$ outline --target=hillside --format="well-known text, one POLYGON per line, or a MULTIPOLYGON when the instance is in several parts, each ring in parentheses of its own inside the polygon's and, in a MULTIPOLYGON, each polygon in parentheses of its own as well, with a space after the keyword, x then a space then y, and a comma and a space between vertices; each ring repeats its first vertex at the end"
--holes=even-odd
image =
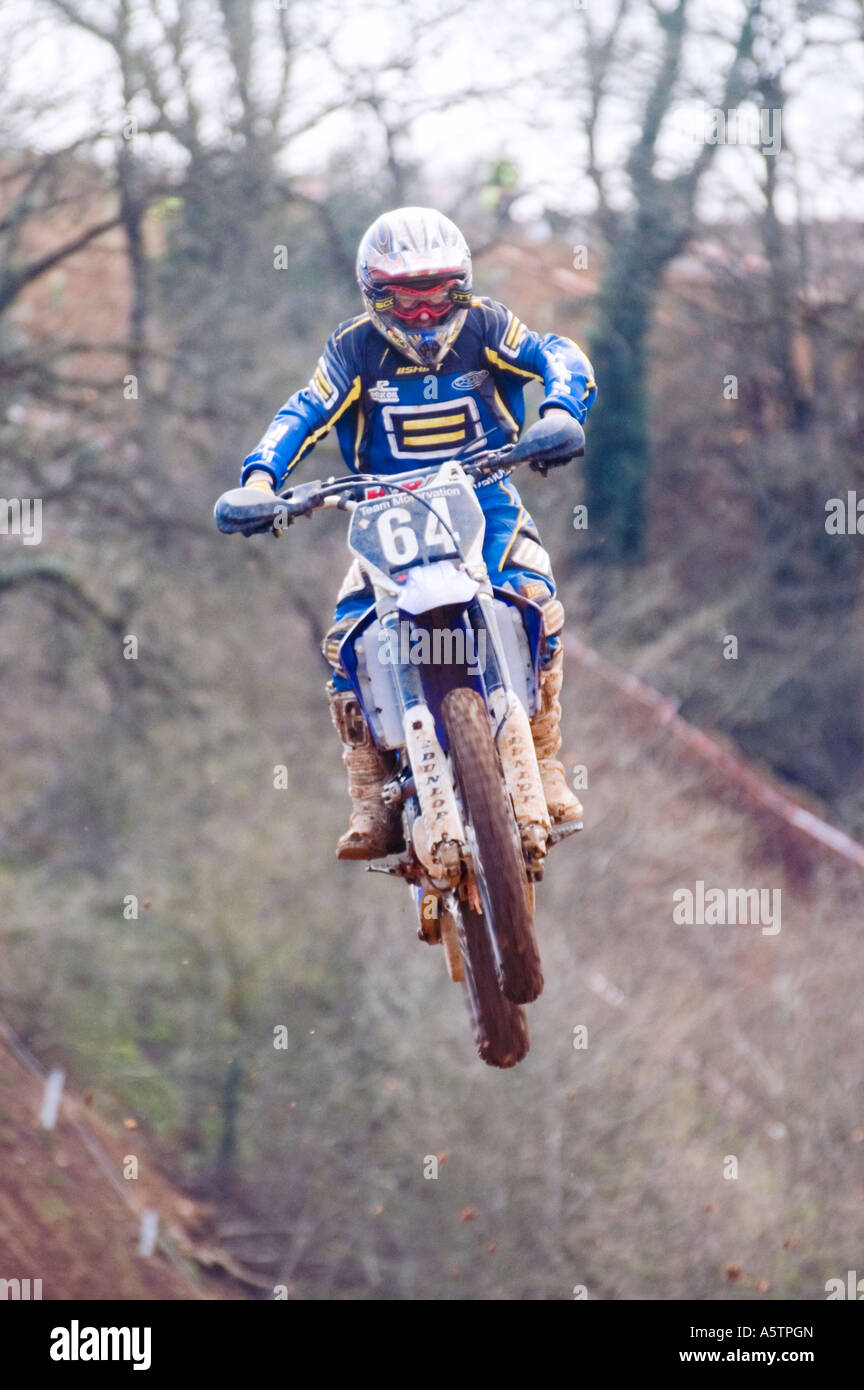
POLYGON ((205 1209, 180 1194, 154 1168, 138 1133, 102 1123, 85 1102, 66 1096, 54 1130, 42 1130, 38 1119, 44 1085, 24 1065, 4 1037, 0 1037, 0 1148, 3 1160, 0 1187, 0 1278, 41 1280, 43 1300, 146 1300, 235 1299, 244 1297, 243 1286, 217 1269, 228 1257, 201 1241, 201 1224, 208 1219, 205 1209), (160 1213, 160 1247, 147 1259, 137 1252, 141 1212, 147 1208, 160 1213), (139 1157, 139 1178, 123 1182, 122 1175, 128 1154, 139 1157), (203 1266, 217 1266, 215 1275, 203 1266))
MULTIPOLYGON (((342 776, 320 696, 309 690, 278 738, 260 728, 248 743, 243 773, 192 764, 192 802, 207 785, 209 834, 225 846, 226 864, 209 889, 227 915, 203 917, 202 942, 214 936, 241 994, 243 1081, 233 1114, 239 1157, 232 1184, 216 1187, 207 1209, 182 1196, 143 1159, 134 1202, 156 1208, 194 1284, 160 1255, 146 1262, 135 1254, 138 1223, 82 1141, 77 1123, 98 1136, 118 1174, 125 1154, 150 1152, 147 1133, 158 1119, 158 1151, 167 1169, 185 1171, 190 1132, 167 1124, 163 1112, 183 1099, 176 1083, 146 1081, 162 1014, 142 1014, 136 1082, 101 1062, 99 1095, 120 1091, 125 1107, 109 1128, 82 1102, 70 1100, 55 1136, 42 1133, 33 1122, 42 1087, 4 1047, 0 1052, 3 1267, 8 1277, 43 1277, 46 1297, 123 1298, 265 1297, 273 1283, 286 1283, 290 1298, 567 1299, 583 1283, 590 1298, 820 1299, 826 1280, 854 1267, 864 1231, 861 1168, 864 1121, 855 1038, 862 1024, 859 935, 864 913, 862 868, 790 824, 766 803, 785 794, 751 769, 742 781, 675 734, 672 706, 652 705, 638 686, 579 646, 571 628, 565 696, 565 763, 587 767, 586 832, 553 854, 539 897, 539 934, 548 985, 531 1010, 532 1052, 515 1073, 490 1073, 473 1055, 463 1005, 438 953, 419 944, 405 891, 332 859, 332 842, 344 816, 342 776), (674 893, 705 887, 763 889, 781 896, 781 926, 676 924, 674 893), (277 802, 279 856, 250 859, 273 812, 254 791, 256 771, 302 732, 320 748, 320 758, 303 763, 303 798, 277 802), (442 1155, 439 1181, 423 1181, 424 1155, 442 1155), (246 1278, 242 1286, 200 1272, 227 1266, 246 1278), (287 1025, 290 1051, 273 1052, 275 1023, 287 1025), (272 888, 253 888, 252 864, 272 875, 272 888), (245 956, 252 937, 264 943, 255 962, 245 956), (575 1028, 587 1028, 587 1048, 574 1048, 575 1028), (123 1130, 125 1115, 138 1116, 139 1130, 123 1130)), ((137 832, 148 853, 156 919, 134 952, 170 982, 172 969, 164 927, 176 909, 156 810, 174 760, 148 767, 150 817, 137 832)), ((266 710, 288 687, 284 668, 271 669, 254 636, 237 634, 231 653, 266 710)), ((219 1045, 205 1031, 186 1038, 181 1019, 171 1047, 213 1082, 190 1097, 222 1096, 219 1045)), ((110 969, 113 936, 82 899, 71 899, 78 940, 94 942, 94 968, 110 969)), ((78 1025, 63 1030, 79 1086, 97 1054, 78 1025)), ((204 995, 197 1018, 213 1008, 224 1030, 232 995, 204 995)), ((275 543, 259 553, 287 558, 275 543)))

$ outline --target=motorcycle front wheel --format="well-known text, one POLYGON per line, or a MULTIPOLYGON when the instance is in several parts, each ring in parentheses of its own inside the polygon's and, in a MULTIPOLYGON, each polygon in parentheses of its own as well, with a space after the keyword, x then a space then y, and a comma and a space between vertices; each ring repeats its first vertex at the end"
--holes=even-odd
POLYGON ((534 929, 531 892, 517 826, 484 702, 477 692, 465 687, 448 692, 441 707, 455 774, 472 843, 475 873, 487 929, 502 994, 514 1004, 530 1003, 543 991, 542 969, 534 929))

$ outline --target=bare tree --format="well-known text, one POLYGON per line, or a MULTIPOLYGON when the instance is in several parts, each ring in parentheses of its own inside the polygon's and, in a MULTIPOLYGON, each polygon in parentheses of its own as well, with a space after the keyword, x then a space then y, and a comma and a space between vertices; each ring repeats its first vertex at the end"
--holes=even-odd
MULTIPOLYGON (((654 0, 618 0, 608 24, 600 25, 590 5, 580 11, 585 31, 577 56, 577 107, 587 143, 587 173, 595 188, 599 222, 607 248, 590 353, 603 391, 593 424, 587 470, 592 525, 607 560, 636 560, 642 555, 645 523, 645 483, 650 463, 647 385, 647 345, 657 294, 667 266, 683 249, 693 231, 698 191, 716 155, 717 143, 703 142, 696 155, 671 175, 662 165, 662 144, 681 97, 700 91, 686 61, 688 45, 695 37, 692 0, 663 5, 654 0), (612 186, 621 184, 619 164, 602 156, 601 147, 622 101, 631 108, 635 134, 622 163, 627 196, 613 195, 612 186)), ((739 10, 735 32, 718 35, 726 40, 727 58, 714 101, 725 113, 751 93, 756 70, 752 58, 764 0, 747 0, 739 10)))

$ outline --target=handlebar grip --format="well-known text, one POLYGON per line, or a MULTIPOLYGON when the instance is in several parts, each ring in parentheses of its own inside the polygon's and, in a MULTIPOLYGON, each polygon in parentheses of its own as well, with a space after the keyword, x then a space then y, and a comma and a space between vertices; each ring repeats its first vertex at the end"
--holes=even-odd
POLYGON ((214 513, 217 528, 224 533, 238 533, 248 535, 283 529, 298 517, 309 513, 323 503, 322 485, 318 480, 301 486, 284 496, 269 495, 258 489, 236 488, 223 493, 217 501, 214 513))
POLYGON ((582 457, 585 447, 585 435, 581 424, 567 412, 557 409, 540 418, 526 430, 507 457, 507 465, 510 466, 525 462, 544 464, 564 463, 575 457, 582 457))
POLYGON ((226 534, 238 533, 248 535, 265 532, 272 529, 278 518, 286 516, 286 504, 281 498, 269 497, 260 490, 236 488, 222 494, 216 503, 214 514, 217 529, 226 534))

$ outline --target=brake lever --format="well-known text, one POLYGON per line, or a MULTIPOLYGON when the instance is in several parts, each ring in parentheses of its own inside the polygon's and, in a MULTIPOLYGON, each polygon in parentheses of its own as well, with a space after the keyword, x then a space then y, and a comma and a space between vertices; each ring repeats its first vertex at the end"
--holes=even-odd
POLYGON ((565 466, 572 460, 569 457, 558 460, 554 459, 544 459, 532 460, 529 464, 530 469, 545 477, 550 469, 559 468, 565 466))

